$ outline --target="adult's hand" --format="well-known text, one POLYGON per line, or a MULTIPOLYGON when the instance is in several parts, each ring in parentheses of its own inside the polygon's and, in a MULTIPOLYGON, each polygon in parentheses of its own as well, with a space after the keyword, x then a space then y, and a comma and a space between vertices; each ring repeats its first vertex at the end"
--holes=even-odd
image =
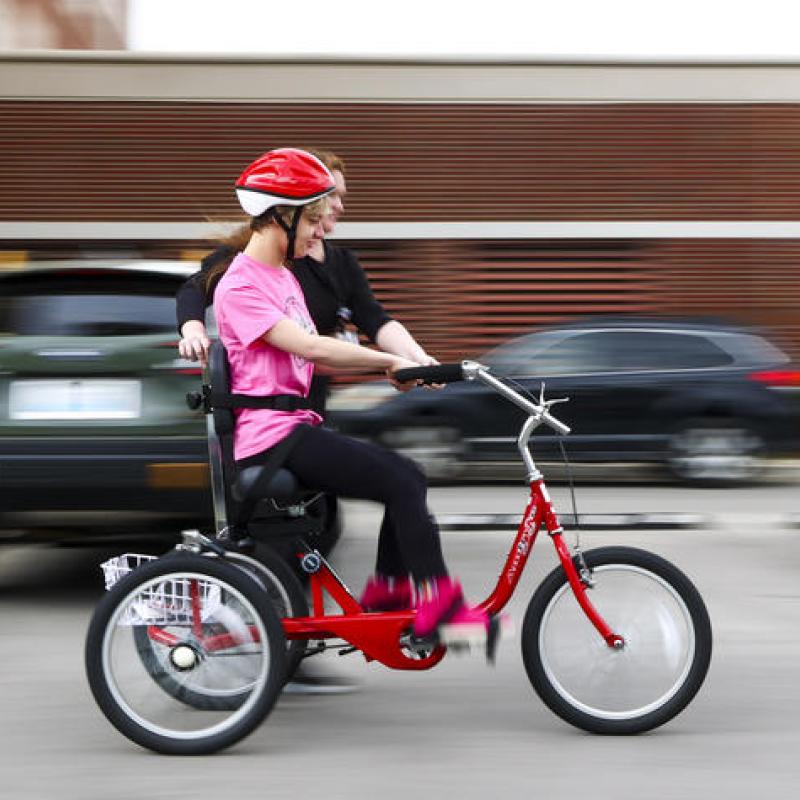
POLYGON ((205 326, 202 322, 195 320, 189 320, 182 328, 181 332, 183 337, 178 344, 179 353, 183 358, 193 361, 199 361, 203 367, 207 366, 208 360, 208 354, 211 343, 207 335, 205 326))

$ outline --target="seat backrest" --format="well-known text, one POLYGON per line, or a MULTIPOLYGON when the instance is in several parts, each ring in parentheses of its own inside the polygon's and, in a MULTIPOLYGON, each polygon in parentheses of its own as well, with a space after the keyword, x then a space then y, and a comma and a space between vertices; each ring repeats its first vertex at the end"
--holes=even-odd
MULTIPOLYGON (((212 392, 229 393, 230 389, 230 368, 226 351, 221 341, 217 340, 211 344, 209 353, 208 376, 212 392)), ((232 439, 235 426, 235 418, 231 408, 214 408, 213 415, 216 434, 221 437, 230 436, 232 454, 232 439)))
MULTIPOLYGON (((217 532, 236 521, 238 505, 232 496, 231 489, 236 477, 233 442, 236 419, 231 408, 214 408, 208 418, 208 437, 211 478, 217 532)), ((226 350, 218 339, 210 346, 207 378, 211 393, 230 393, 230 369, 226 350)))

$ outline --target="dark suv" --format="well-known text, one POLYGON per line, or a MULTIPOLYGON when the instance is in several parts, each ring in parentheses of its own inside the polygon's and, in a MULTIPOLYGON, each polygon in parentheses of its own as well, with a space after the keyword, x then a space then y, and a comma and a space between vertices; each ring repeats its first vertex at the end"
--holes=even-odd
POLYGON ((90 262, 53 263, 0 272, 0 527, 58 528, 60 537, 69 524, 86 533, 94 522, 100 530, 133 522, 142 530, 142 520, 152 520, 153 529, 171 521, 185 523, 211 520, 205 430, 202 414, 188 410, 184 400, 187 391, 198 389, 198 365, 180 360, 176 349, 175 294, 177 286, 197 265, 180 262, 90 262))
MULTIPOLYGON (((558 407, 558 416, 573 428, 566 442, 570 457, 583 462, 637 461, 666 463, 682 480, 703 483, 735 483, 755 477, 766 455, 795 452, 799 426, 800 374, 784 353, 754 331, 719 323, 647 319, 602 319, 539 331, 506 343, 479 359, 500 375, 511 377, 537 395, 541 381, 546 383, 548 397, 570 397, 570 403, 558 407)), ((480 385, 454 384, 439 392, 417 390, 401 396, 375 384, 343 389, 331 405, 333 422, 344 432, 376 440, 416 457, 433 477, 452 477, 472 462, 509 462, 516 458, 515 439, 523 414, 480 385)), ((559 457, 555 437, 542 433, 535 438, 535 455, 546 460, 559 457)))

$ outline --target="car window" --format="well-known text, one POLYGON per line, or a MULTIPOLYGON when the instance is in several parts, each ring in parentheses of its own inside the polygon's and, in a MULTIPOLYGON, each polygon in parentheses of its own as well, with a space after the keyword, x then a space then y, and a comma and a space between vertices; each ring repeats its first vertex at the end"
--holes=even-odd
POLYGON ((709 338, 701 334, 687 334, 683 335, 677 334, 657 334, 664 337, 663 342, 657 351, 665 369, 673 368, 678 369, 694 369, 724 367, 732 364, 735 360, 731 354, 709 338))
POLYGON ((678 370, 711 368, 730 365, 734 360, 729 353, 700 333, 676 331, 654 331, 630 329, 614 331, 601 331, 597 333, 592 344, 598 369, 604 371, 678 370))
POLYGON ((38 278, 38 284, 28 279, 22 283, 8 285, 0 298, 0 335, 45 336, 117 336, 154 334, 176 336, 174 289, 171 284, 142 282, 140 278, 130 281, 118 280, 84 280, 78 275, 57 279, 38 278))
POLYGON ((577 374, 598 371, 598 342, 597 337, 591 334, 567 335, 540 352, 533 355, 529 367, 532 375, 562 375, 577 374))
POLYGON ((487 355, 487 362, 501 374, 512 376, 559 375, 588 372, 595 362, 595 337, 591 335, 578 335, 555 333, 541 333, 521 338, 499 347, 487 355))
POLYGON ((484 354, 481 360, 500 374, 507 375, 514 375, 521 374, 527 370, 527 366, 535 354, 545 349, 550 339, 549 334, 537 333, 514 339, 500 345, 484 354))
POLYGON ((720 345, 732 353, 738 366, 744 367, 753 366, 762 366, 768 364, 784 364, 789 362, 790 358, 777 347, 765 339, 757 335, 744 333, 727 333, 719 337, 720 345))
POLYGON ((548 376, 613 372, 697 369, 731 365, 734 359, 730 354, 701 334, 672 331, 653 331, 634 329, 600 330, 555 335, 529 336, 493 351, 494 363, 505 374, 521 376, 548 376))

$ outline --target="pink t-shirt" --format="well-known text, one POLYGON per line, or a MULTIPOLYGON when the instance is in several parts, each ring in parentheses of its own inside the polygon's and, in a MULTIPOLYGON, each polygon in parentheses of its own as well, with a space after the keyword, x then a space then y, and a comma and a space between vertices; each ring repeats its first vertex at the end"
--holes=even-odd
MULTIPOLYGON (((214 310, 220 337, 227 351, 231 370, 231 393, 269 395, 289 394, 307 397, 313 373, 313 363, 267 344, 263 337, 275 324, 284 319, 291 319, 309 332, 317 333, 307 309, 301 288, 290 269, 263 264, 242 253, 238 253, 214 291, 214 310)), ((234 458, 239 460, 266 450, 285 438, 300 423, 319 425, 322 417, 307 408, 289 412, 268 409, 236 409, 237 420, 234 437, 234 458)))

